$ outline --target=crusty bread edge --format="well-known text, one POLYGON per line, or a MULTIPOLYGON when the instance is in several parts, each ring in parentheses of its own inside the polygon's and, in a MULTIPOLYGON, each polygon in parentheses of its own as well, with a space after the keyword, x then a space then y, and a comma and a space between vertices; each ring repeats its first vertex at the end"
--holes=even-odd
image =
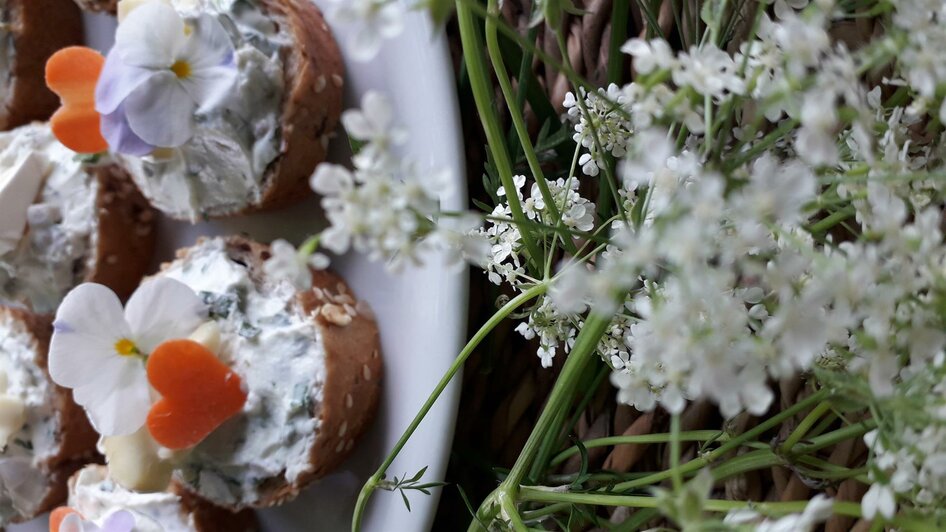
POLYGON ((288 57, 284 57, 284 72, 286 91, 282 105, 282 153, 267 169, 263 182, 264 194, 259 204, 246 211, 274 209, 294 203, 310 196, 309 179, 318 164, 326 159, 330 136, 337 128, 342 108, 342 91, 344 83, 344 69, 341 54, 332 32, 318 7, 310 0, 261 0, 262 9, 271 17, 286 24, 285 30, 291 34, 294 44, 288 57))
POLYGON ((85 280, 109 286, 123 300, 128 298, 138 286, 150 265, 156 241, 155 212, 134 184, 126 170, 115 163, 90 167, 86 170, 98 181, 98 190, 95 205, 97 217, 97 236, 87 275, 85 280))
MULTIPOLYGON (((383 371, 379 330, 373 314, 366 304, 360 303, 343 279, 332 272, 312 270, 313 288, 297 295, 301 310, 314 321, 321 334, 325 350, 326 379, 323 386, 318 436, 311 449, 309 458, 310 469, 301 475, 291 484, 280 478, 272 480, 259 500, 248 506, 259 508, 271 507, 292 500, 306 486, 329 473, 350 455, 357 441, 369 427, 375 416, 380 402, 383 371), (345 311, 346 304, 356 311, 352 315, 345 311), (350 318, 351 322, 340 316, 339 311, 350 318)), ((269 246, 258 243, 241 236, 224 237, 228 251, 239 255, 248 266, 251 278, 258 281, 262 275, 261 266, 269 256, 269 246)), ((178 251, 178 259, 186 258, 193 248, 185 248, 178 251)), ((236 505, 230 510, 241 510, 242 506, 236 505)), ((163 264, 162 271, 170 265, 163 264)))
POLYGON ((73 402, 71 391, 55 384, 49 376, 47 366, 49 342, 52 334, 52 319, 47 316, 37 316, 24 309, 14 307, 0 306, 0 317, 22 323, 33 337, 36 356, 36 363, 42 370, 52 387, 54 408, 59 413, 59 452, 41 464, 49 479, 49 490, 38 505, 35 515, 18 517, 15 522, 25 521, 52 509, 65 501, 68 492, 67 480, 74 471, 97 457, 96 446, 98 435, 90 424, 82 408, 73 402))
POLYGON ((5 130, 37 120, 46 120, 59 107, 59 98, 45 86, 45 65, 48 59, 55 51, 68 46, 82 44, 85 38, 80 8, 71 0, 10 0, 13 24, 12 31, 14 42, 13 81, 10 93, 2 99, 6 111, 0 114, 0 129, 5 130))
MULTIPOLYGON (((338 126, 343 104, 344 69, 341 54, 332 32, 318 7, 310 0, 258 0, 264 14, 281 25, 281 29, 292 37, 292 44, 282 56, 284 84, 285 88, 280 110, 281 143, 278 156, 266 167, 260 183, 261 195, 258 201, 237 211, 207 210, 206 217, 219 219, 278 209, 301 201, 313 194, 309 186, 309 180, 317 165, 326 159, 330 137, 338 126)), ((193 221, 191 215, 179 211, 163 210, 168 217, 185 221, 193 221)), ((147 179, 136 173, 135 180, 147 179)))

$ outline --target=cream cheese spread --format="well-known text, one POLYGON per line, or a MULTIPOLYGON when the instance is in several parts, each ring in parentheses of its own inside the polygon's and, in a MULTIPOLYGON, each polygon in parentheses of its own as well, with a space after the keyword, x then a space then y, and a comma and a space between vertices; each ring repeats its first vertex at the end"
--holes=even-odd
POLYGON ((100 525, 113 513, 120 510, 126 510, 135 517, 134 532, 188 532, 196 530, 192 515, 185 512, 179 496, 168 492, 142 493, 126 490, 107 477, 107 468, 93 465, 80 470, 74 478, 74 483, 71 487, 68 503, 69 507, 75 510, 85 518, 100 525))
POLYGON ((97 218, 95 207, 99 182, 86 171, 86 165, 77 159, 74 153, 59 143, 45 124, 34 123, 0 134, 0 174, 21 166, 28 153, 43 161, 43 171, 33 171, 27 178, 45 179, 36 197, 28 198, 22 194, 0 195, 0 211, 25 215, 24 231, 18 241, 11 244, 6 235, 1 235, 7 243, 0 247, 0 303, 26 305, 38 313, 52 313, 69 290, 84 279, 95 259, 94 251, 97 241, 97 218), (23 203, 30 205, 22 212, 23 203))
POLYGON ((25 408, 25 419, 21 428, 9 436, 0 453, 0 528, 16 516, 32 516, 50 488, 48 474, 43 464, 59 453, 60 427, 61 423, 58 412, 53 408, 54 396, 53 389, 44 372, 36 363, 38 345, 31 333, 23 323, 0 313, 0 394, 22 403, 25 408))
POLYGON ((281 112, 285 89, 283 59, 292 43, 275 22, 265 16, 255 0, 172 0, 172 4, 186 20, 192 20, 202 13, 214 13, 230 34, 234 47, 234 62, 239 73, 232 92, 216 106, 197 114, 195 136, 181 147, 153 156, 124 158, 138 186, 155 207, 175 217, 196 221, 203 218, 233 214, 261 201, 266 170, 282 151, 281 112))
POLYGON ((191 286, 208 304, 211 318, 216 320, 221 330, 220 358, 240 375, 248 391, 248 398, 242 413, 229 420, 195 448, 184 460, 177 477, 201 496, 219 504, 240 506, 259 500, 259 493, 265 482, 280 478, 291 484, 310 469, 310 454, 319 430, 322 390, 326 375, 324 346, 320 331, 313 320, 305 316, 297 301, 295 287, 286 280, 274 281, 251 276, 248 266, 230 256, 224 239, 214 239, 201 242, 183 258, 171 264, 162 274, 191 286))

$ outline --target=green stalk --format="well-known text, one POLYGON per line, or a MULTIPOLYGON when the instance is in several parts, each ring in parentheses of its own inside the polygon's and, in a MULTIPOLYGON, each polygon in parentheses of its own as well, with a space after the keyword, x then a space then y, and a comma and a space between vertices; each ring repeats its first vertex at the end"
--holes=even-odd
MULTIPOLYGON (((582 442, 583 446, 588 449, 599 447, 633 444, 654 444, 670 442, 673 435, 666 433, 653 434, 626 436, 615 436, 592 439, 582 442)), ((696 442, 724 440, 729 437, 717 430, 682 431, 679 436, 681 442, 696 442)), ((564 450, 554 457, 550 463, 551 467, 558 465, 579 452, 578 447, 574 446, 564 450)))
POLYGON ((477 513, 486 523, 495 519, 497 502, 508 519, 510 511, 515 512, 515 508, 510 508, 503 501, 507 498, 515 502, 521 483, 532 461, 543 440, 548 437, 558 413, 567 407, 567 403, 572 397, 575 385, 580 378, 586 366, 592 361, 600 339, 606 331, 612 317, 593 313, 587 319, 563 368, 553 387, 548 400, 533 430, 509 473, 497 489, 485 499, 477 513))
MULTIPOLYGON (((563 492, 534 487, 522 487, 519 494, 520 498, 525 501, 548 503, 558 503, 565 502, 575 504, 597 505, 617 507, 648 508, 658 508, 659 499, 651 496, 629 496, 563 492)), ((737 510, 750 508, 764 515, 776 516, 802 512, 810 501, 773 502, 762 502, 710 499, 705 501, 703 507, 706 511, 722 513, 737 510)), ((860 504, 849 502, 835 502, 832 507, 835 514, 858 518, 862 516, 860 504)))
MULTIPOLYGON (((529 133, 513 90, 499 46, 496 22, 496 18, 490 17, 485 20, 485 29, 487 48, 492 65, 521 146, 527 161, 550 215, 553 220, 561 220, 561 215, 546 180, 529 133)), ((488 12, 495 16, 498 12, 497 0, 488 0, 488 12)), ((574 242, 569 239, 562 239, 565 246, 571 253, 575 252, 574 242)))
POLYGON ((791 453, 793 448, 809 431, 822 416, 830 410, 831 406, 829 402, 825 401, 815 407, 799 424, 781 446, 781 453, 786 454, 791 453))
MULTIPOLYGON (((519 224, 527 221, 517 194, 513 178, 513 169, 492 100, 492 91, 490 87, 490 78, 486 70, 481 43, 473 15, 465 2, 458 0, 456 12, 464 57, 475 102, 487 140, 488 146, 503 185, 513 219, 519 224)), ((521 231, 523 241, 530 255, 531 260, 537 269, 541 269, 543 253, 530 231, 521 231)))
POLYGON ((473 352, 487 335, 501 322, 516 310, 533 299, 545 293, 547 284, 538 284, 511 300, 493 315, 476 333, 466 345, 441 379, 420 410, 377 470, 366 482, 359 493, 352 521, 352 531, 356 532, 360 530, 364 512, 370 497, 381 481, 387 470, 450 382, 473 352))
POLYGON ((611 23, 611 30, 607 71, 607 78, 609 82, 618 84, 622 81, 623 55, 620 49, 627 39, 628 31, 628 23, 630 4, 630 0, 614 0, 612 7, 611 23))
MULTIPOLYGON (((825 399, 828 395, 828 389, 822 389, 740 435, 732 438, 716 449, 699 458, 693 460, 681 465, 679 469, 681 474, 686 474, 694 472, 710 464, 730 451, 735 449, 747 441, 755 439, 765 432, 777 426, 787 419, 802 411, 807 409, 825 399)), ((624 491, 654 484, 671 478, 674 473, 669 471, 664 471, 639 479, 616 484, 611 491, 624 491)))
POLYGON ((551 423, 561 409, 566 408, 565 400, 571 399, 574 385, 580 377, 585 367, 592 361, 600 339, 606 331, 611 321, 611 317, 592 313, 586 321, 564 366, 550 394, 548 401, 523 449, 505 481, 505 485, 517 485, 521 483, 536 451, 549 431, 554 428, 551 423))
POLYGON ((849 439, 862 436, 877 427, 877 422, 873 418, 859 423, 853 424, 811 439, 809 443, 796 445, 795 454, 810 454, 815 451, 825 448, 849 439))
POLYGON ((678 494, 683 484, 683 478, 680 469, 681 441, 680 435, 681 431, 680 422, 680 417, 679 413, 674 413, 671 418, 671 430, 670 453, 673 491, 678 494))

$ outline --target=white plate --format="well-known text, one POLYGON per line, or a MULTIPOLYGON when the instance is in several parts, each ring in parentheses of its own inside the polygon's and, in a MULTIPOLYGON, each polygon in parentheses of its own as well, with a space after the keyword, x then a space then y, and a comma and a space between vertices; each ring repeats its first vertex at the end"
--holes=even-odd
MULTIPOLYGON (((408 270, 398 275, 387 274, 383 266, 354 255, 333 260, 333 268, 343 274, 360 297, 369 301, 379 319, 385 364, 384 390, 378 418, 351 458, 337 471, 303 492, 295 502, 258 513, 266 531, 347 531, 356 496, 362 484, 389 451, 463 345, 466 326, 467 276, 445 269, 438 258, 429 259, 426 267, 408 270)), ((370 88, 384 92, 393 102, 397 120, 410 133, 405 153, 422 165, 452 169, 456 190, 442 200, 445 209, 458 210, 466 207, 462 144, 451 65, 445 41, 425 14, 409 9, 403 35, 387 41, 378 57, 367 64, 346 60, 346 108, 357 106, 362 94, 370 88)), ((298 241, 324 226, 316 200, 283 211, 226 221, 195 225, 164 221, 161 228, 158 260, 171 259, 175 249, 193 244, 197 236, 244 232, 263 242, 280 237, 298 241)), ((411 474, 428 465, 425 481, 442 481, 451 444, 460 386, 455 382, 444 394, 390 470, 391 475, 411 474)), ((429 497, 412 493, 410 513, 397 493, 378 492, 374 495, 365 523, 365 530, 406 532, 429 530, 436 509, 439 491, 429 497)), ((107 51, 113 34, 113 18, 95 15, 87 17, 87 34, 92 45, 107 51)), ((48 532, 44 518, 8 529, 12 532, 48 532)), ((348 161, 343 139, 334 143, 333 161, 348 161)), ((346 58, 347 27, 333 27, 346 58)), ((327 0, 315 0, 320 6, 329 7, 327 0)))

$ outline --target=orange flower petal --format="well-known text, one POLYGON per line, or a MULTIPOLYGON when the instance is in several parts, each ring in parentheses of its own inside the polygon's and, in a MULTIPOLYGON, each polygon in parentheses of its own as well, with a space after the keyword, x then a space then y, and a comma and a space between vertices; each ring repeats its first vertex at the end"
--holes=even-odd
POLYGON ((241 411, 247 399, 240 377, 201 344, 190 340, 172 340, 159 345, 148 358, 147 371, 149 382, 163 396, 152 406, 147 419, 147 426, 153 438, 164 447, 175 450, 190 448, 201 441, 228 419, 241 411))
POLYGON ((53 133, 65 146, 79 153, 98 153, 108 149, 108 144, 101 134, 100 115, 95 110, 95 88, 106 59, 99 52, 87 47, 74 46, 59 50, 48 59, 46 66, 46 85, 61 98, 62 106, 51 118, 50 123, 53 133))

